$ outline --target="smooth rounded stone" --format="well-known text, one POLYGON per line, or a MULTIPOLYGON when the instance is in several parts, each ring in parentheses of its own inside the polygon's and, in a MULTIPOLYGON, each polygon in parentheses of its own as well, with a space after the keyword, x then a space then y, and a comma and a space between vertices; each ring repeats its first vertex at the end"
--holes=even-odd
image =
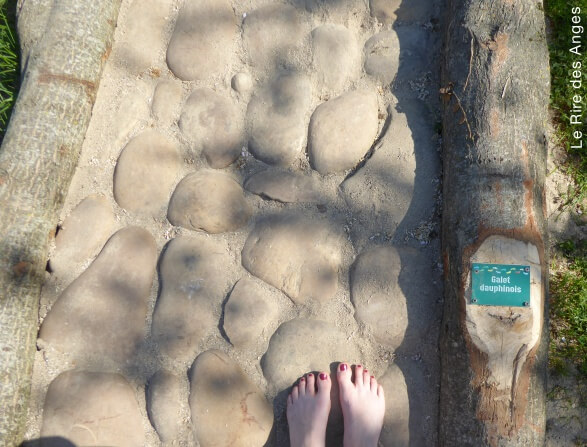
POLYGON ((176 118, 177 112, 183 93, 182 85, 178 82, 167 80, 159 81, 155 89, 152 102, 152 113, 155 118, 162 123, 167 124, 171 124, 176 118))
POLYGON ((235 74, 231 80, 231 87, 238 93, 242 95, 247 95, 252 90, 253 86, 253 81, 251 75, 243 72, 238 72, 240 73, 235 74))
POLYGON ((156 430, 162 442, 166 443, 179 439, 182 429, 182 425, 181 421, 183 415, 181 402, 182 396, 181 390, 182 385, 179 377, 168 371, 164 370, 160 370, 149 379, 146 390, 146 396, 147 412, 150 420, 153 426, 156 430))
POLYGON ((46 343, 69 356, 79 364, 83 361, 101 365, 108 361, 121 365, 131 364, 144 338, 149 298, 154 275, 157 257, 157 248, 154 239, 150 233, 140 227, 127 227, 114 234, 108 241, 98 256, 86 271, 67 287, 53 306, 44 320, 38 337, 46 343))
POLYGON ((338 273, 341 263, 342 251, 346 241, 343 233, 327 221, 307 218, 296 215, 281 215, 268 217, 258 222, 246 241, 242 253, 242 265, 252 274, 286 293, 295 303, 302 304, 309 300, 328 301, 336 292, 338 284, 338 273))
POLYGON ((180 129, 191 142, 196 153, 202 152, 210 166, 214 168, 223 168, 231 164, 238 158, 245 143, 244 124, 243 119, 236 107, 230 100, 207 88, 202 88, 194 91, 187 100, 183 108, 179 122, 180 129))
POLYGON ((314 175, 302 175, 277 169, 268 169, 252 175, 245 183, 244 188, 249 191, 260 196, 286 203, 313 203, 318 202, 320 198, 319 191, 319 181, 314 175))
POLYGON ((147 130, 131 140, 125 147, 119 157, 114 174, 114 197, 117 203, 126 210, 140 214, 156 217, 160 215, 167 205, 172 188, 176 180, 181 164, 181 159, 179 150, 176 144, 154 130, 147 130))
POLYGON ((401 268, 400 256, 395 248, 386 246, 370 249, 360 254, 354 263, 351 270, 351 299, 355 308, 355 318, 360 322, 366 325, 377 341, 393 349, 397 348, 403 341, 408 322, 406 299, 398 281, 401 268))
POLYGON ((220 350, 208 350, 199 355, 193 363, 190 373, 190 382, 191 388, 189 400, 195 434, 201 447, 238 447, 261 446, 266 444, 273 425, 273 409, 257 386, 250 381, 236 363, 220 350))
POLYGON ((275 79, 268 85, 256 92, 249 103, 247 111, 247 120, 249 131, 249 149, 256 158, 268 164, 287 166, 302 152, 305 146, 307 131, 307 115, 311 102, 312 87, 308 78, 302 75, 290 73, 286 73, 275 79))
POLYGON ((309 131, 309 154, 312 167, 322 174, 326 174, 344 171, 354 167, 369 150, 377 135, 378 127, 378 103, 376 93, 365 90, 349 92, 318 106, 311 117, 309 131))
POLYGON ((200 80, 205 80, 212 76, 221 75, 228 65, 236 46, 238 25, 229 0, 199 0, 186 2, 180 11, 167 50, 167 63, 172 72, 179 78, 185 81, 200 80))
POLYGON ((127 13, 123 27, 125 31, 121 41, 117 46, 120 60, 132 74, 138 74, 152 67, 157 59, 157 55, 165 39, 164 34, 172 2, 168 0, 134 0, 127 13))
POLYGON ((272 296, 257 282, 251 279, 244 278, 238 281, 233 289, 225 306, 224 315, 224 329, 230 341, 235 347, 239 348, 248 346, 261 337, 265 329, 271 322, 277 318, 278 312, 278 307, 272 296))
POLYGON ((243 41, 250 63, 255 67, 271 69, 298 57, 307 33, 307 27, 297 9, 289 5, 271 4, 261 7, 247 14, 243 22, 243 41))
POLYGON ((154 342, 158 345, 159 351, 174 359, 185 362, 191 361, 198 350, 198 344, 204 336, 217 327, 220 316, 222 302, 231 285, 231 278, 225 273, 230 260, 225 247, 200 235, 200 237, 179 237, 172 240, 165 248, 160 263, 160 292, 153 315, 151 335, 154 342))
MULTIPOLYGON (((311 371, 316 372, 325 371, 330 372, 331 377, 335 377, 337 366, 339 362, 359 363, 360 357, 356 346, 348 335, 343 333, 334 326, 324 321, 297 318, 282 324, 273 335, 270 340, 268 349, 261 362, 264 376, 276 392, 287 390, 304 374, 311 371)), ((343 427, 343 419, 339 401, 339 392, 337 383, 334 379, 331 394, 332 407, 329 417, 326 445, 342 445, 343 427)))
POLYGON ((112 233, 116 220, 111 205, 104 196, 93 194, 82 200, 64 221, 55 239, 55 251, 50 260, 50 269, 59 276, 66 275, 72 267, 79 264, 96 255, 112 233))
POLYGON ((371 37, 365 44, 364 49, 365 59, 364 68, 366 73, 374 77, 385 84, 390 84, 393 80, 398 72, 400 51, 400 45, 397 33, 392 30, 387 31, 383 31, 371 37))
POLYGON ((329 89, 336 91, 340 91, 353 76, 358 73, 358 68, 360 61, 360 56, 356 40, 351 32, 345 27, 341 25, 326 24, 318 27, 312 31, 313 65, 317 72, 320 85, 329 89))
POLYGON ((178 185, 171 198, 168 213, 168 219, 174 225, 193 230, 203 230, 209 233, 218 233, 234 231, 243 226, 247 223, 252 213, 252 208, 247 202, 242 187, 234 178, 225 173, 211 170, 202 170, 185 177, 178 185))
POLYGON ((378 379, 378 383, 382 385, 386 399, 386 407, 383 428, 380 437, 380 441, 383 445, 391 447, 408 447, 410 444, 409 421, 410 417, 410 405, 405 378, 402 372, 396 364, 391 364, 383 376, 378 379))
MULTIPOLYGON (((392 236, 401 222, 405 219, 408 208, 414 212, 410 214, 410 221, 423 219, 432 205, 427 199, 428 194, 419 194, 417 200, 413 200, 414 194, 416 167, 416 150, 420 151, 421 155, 418 168, 424 180, 420 186, 423 190, 434 183, 425 180, 434 177, 438 164, 436 150, 432 141, 430 120, 423 105, 412 104, 402 101, 402 112, 393 113, 388 129, 378 143, 374 153, 357 172, 341 184, 341 189, 348 207, 356 215, 362 231, 353 234, 355 244, 360 239, 385 230, 386 234, 392 236), (410 116, 409 126, 407 116, 410 116)), ((434 192, 430 191, 430 197, 434 197, 434 192)))
POLYGON ((426 0, 411 0, 407 2, 400 0, 369 0, 371 15, 379 20, 383 24, 392 24, 396 19, 402 22, 413 23, 417 22, 422 23, 430 20, 434 7, 433 2, 426 0))
MULTIPOLYGON (((121 374, 69 370, 63 373, 53 380, 48 389, 44 404, 41 434, 42 438, 61 437, 76 445, 83 446, 116 446, 143 447, 146 443, 141 412, 133 388, 121 374)), ((47 445, 54 445, 51 440, 47 439, 47 445)), ((46 445, 42 440, 40 445, 46 445)))

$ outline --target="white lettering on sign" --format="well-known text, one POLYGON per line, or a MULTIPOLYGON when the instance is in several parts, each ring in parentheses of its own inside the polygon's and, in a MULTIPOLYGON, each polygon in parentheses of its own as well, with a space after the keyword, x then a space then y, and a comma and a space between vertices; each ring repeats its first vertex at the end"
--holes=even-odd
POLYGON ((509 285, 511 277, 501 277, 491 276, 491 282, 494 283, 499 283, 503 284, 504 283, 508 283, 509 285))
POLYGON ((522 291, 521 287, 517 286, 505 286, 500 284, 500 285, 489 286, 484 284, 480 284, 480 290, 483 291, 487 291, 495 293, 501 292, 512 293, 521 293, 522 291))

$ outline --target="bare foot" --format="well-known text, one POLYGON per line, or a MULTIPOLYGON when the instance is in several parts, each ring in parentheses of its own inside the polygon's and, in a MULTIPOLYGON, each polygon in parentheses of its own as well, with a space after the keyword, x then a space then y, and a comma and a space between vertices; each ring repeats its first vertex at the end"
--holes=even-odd
POLYGON ((354 369, 354 380, 352 380, 352 371, 347 363, 341 363, 337 370, 337 378, 340 390, 340 400, 344 421, 344 438, 343 443, 344 447, 376 447, 378 442, 383 423, 383 419, 385 411, 385 400, 382 386, 378 384, 374 376, 370 375, 368 371, 360 365, 356 365, 354 369))
POLYGON ((305 374, 292 389, 287 401, 287 417, 289 429, 291 447, 324 447, 325 443, 326 427, 331 405, 330 399, 331 379, 327 373, 322 372, 316 377, 311 373, 305 374))

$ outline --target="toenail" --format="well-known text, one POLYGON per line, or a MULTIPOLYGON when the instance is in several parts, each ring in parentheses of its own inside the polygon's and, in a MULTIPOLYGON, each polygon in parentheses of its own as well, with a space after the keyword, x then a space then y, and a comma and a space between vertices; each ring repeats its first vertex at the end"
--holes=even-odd
POLYGON ((327 375, 324 373, 320 373, 319 377, 321 380, 325 380, 327 379, 327 375))
POLYGON ((347 365, 343 363, 344 364, 340 364, 340 371, 346 371, 348 367, 347 365))
POLYGON ((368 370, 366 369, 365 368, 364 373, 368 373, 368 370))
POLYGON ((355 368, 361 368, 363 367, 359 364, 355 366, 357 367, 355 368))
POLYGON ((299 379, 301 380, 299 381, 305 381, 305 378, 303 377, 299 379))
POLYGON ((375 379, 375 378, 372 374, 371 379, 375 379))
POLYGON ((312 373, 308 373, 308 377, 312 377, 314 375, 312 373))

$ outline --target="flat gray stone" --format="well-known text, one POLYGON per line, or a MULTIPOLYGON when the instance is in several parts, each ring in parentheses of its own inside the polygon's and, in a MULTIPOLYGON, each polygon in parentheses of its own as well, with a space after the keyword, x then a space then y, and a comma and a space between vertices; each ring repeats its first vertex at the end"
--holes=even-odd
POLYGON ((406 298, 399 284, 399 275, 402 267, 400 257, 396 249, 389 246, 382 246, 367 250, 358 256, 351 269, 351 299, 355 308, 355 318, 360 322, 366 325, 377 341, 394 350, 402 343, 408 323, 406 298))
POLYGON ((93 257, 97 254, 113 231, 116 222, 112 207, 104 196, 93 194, 81 201, 64 221, 55 239, 55 251, 50 260, 50 266, 52 271, 59 276, 65 276, 71 268, 93 257))
POLYGON ((252 213, 252 208, 247 202, 242 187, 233 177, 225 173, 211 170, 201 170, 201 171, 187 175, 178 185, 171 198, 168 213, 168 219, 172 224, 193 230, 201 230, 211 233, 218 233, 234 231, 243 226, 247 223, 252 213))
POLYGON ((245 143, 244 120, 233 102, 208 88, 202 88, 194 91, 188 98, 183 108, 179 122, 179 126, 184 135, 190 140, 194 153, 203 153, 210 166, 214 168, 223 168, 231 164, 238 158, 245 143))
POLYGON ((149 297, 154 276, 157 257, 157 248, 154 240, 150 233, 140 227, 127 227, 114 234, 88 269, 65 290, 50 310, 43 322, 38 337, 52 347, 66 354, 79 365, 84 361, 101 365, 109 361, 119 365, 131 364, 144 338, 149 297))
POLYGON ((405 378, 402 372, 396 364, 391 364, 388 369, 382 377, 378 379, 378 383, 382 385, 384 391, 386 407, 383 427, 380 438, 380 441, 383 445, 391 447, 408 447, 410 444, 409 421, 410 415, 410 405, 405 378))
MULTIPOLYGON (((283 323, 271 337, 268 349, 261 362, 264 375, 270 384, 276 392, 285 391, 304 374, 311 371, 315 372, 330 371, 331 377, 335 377, 338 363, 344 361, 352 363, 359 363, 360 357, 355 345, 348 335, 341 332, 334 326, 323 321, 298 318, 283 323)), ((339 400, 339 393, 337 381, 333 380, 333 387, 331 393, 331 409, 327 431, 327 445, 342 445, 343 429, 343 420, 339 400)))
POLYGON ((271 69, 298 57, 307 34, 307 26, 296 8, 289 5, 269 4, 247 13, 243 23, 243 42, 250 63, 255 67, 271 69))
POLYGON ((186 2, 180 11, 167 50, 167 63, 172 72, 179 78, 186 81, 203 80, 222 74, 229 64, 233 52, 236 48, 238 25, 229 0, 200 0, 186 2))
POLYGON ((393 30, 383 31, 373 36, 365 43, 364 50, 365 59, 364 68, 367 74, 372 76, 384 84, 390 84, 393 80, 398 72, 400 51, 400 45, 397 33, 393 30))
POLYGON ((181 83, 173 80, 162 80, 157 83, 152 100, 152 114, 159 122, 165 125, 171 125, 177 117, 179 106, 183 93, 183 89, 181 83))
POLYGON ((343 89, 351 79, 358 75, 360 63, 360 55, 358 45, 354 36, 347 28, 341 25, 330 24, 326 24, 315 28, 312 32, 313 62, 314 67, 317 72, 319 84, 320 86, 337 92, 343 89))
POLYGON ((231 279, 225 272, 230 262, 229 256, 225 247, 201 235, 198 237, 179 237, 172 240, 165 248, 160 265, 160 293, 154 310, 151 334, 153 341, 158 345, 159 351, 178 361, 189 362, 194 358, 202 338, 218 326, 222 302, 231 285, 231 279))
POLYGON ((182 396, 181 390, 182 386, 180 378, 169 371, 164 370, 160 370, 149 379, 146 390, 146 400, 148 416, 153 426, 156 430, 162 442, 166 443, 179 439, 182 429, 182 420, 183 414, 181 402, 182 396))
POLYGON ((199 355, 193 363, 190 373, 191 390, 189 399, 195 434, 201 447, 237 447, 262 446, 266 444, 273 425, 273 409, 257 386, 250 381, 236 363, 220 350, 209 350, 199 355))
POLYGON ((171 0, 134 0, 127 12, 125 21, 123 25, 125 30, 122 40, 116 47, 115 52, 119 52, 118 58, 125 66, 130 73, 137 75, 154 66, 157 60, 157 54, 163 47, 165 29, 171 10, 171 0))
POLYGON ((247 111, 247 120, 249 132, 249 149, 256 158, 269 164, 287 166, 291 164, 295 158, 299 156, 305 147, 307 131, 307 115, 311 102, 311 84, 308 78, 302 75, 287 73, 280 76, 267 85, 256 92, 249 103, 247 111))
POLYGON ((235 285, 225 306, 224 315, 224 329, 230 341, 235 347, 240 348, 249 346, 262 337, 264 330, 273 321, 277 319, 278 311, 277 303, 273 299, 274 297, 269 294, 257 281, 247 278, 243 278, 235 285))
POLYGON ((342 248, 346 240, 343 234, 332 224, 323 220, 305 218, 297 215, 282 215, 268 217, 258 222, 246 241, 242 253, 242 265, 252 274, 286 293, 296 303, 301 304, 309 300, 326 301, 333 297, 337 290, 342 248))
POLYGON ((286 203, 313 203, 318 202, 320 198, 319 191, 319 181, 314 175, 303 175, 278 169, 268 169, 257 173, 248 178, 244 185, 245 189, 260 196, 286 203))
POLYGON ((349 92, 318 106, 311 117, 309 131, 309 154, 312 167, 322 174, 342 172, 355 166, 369 150, 377 135, 378 127, 378 103, 376 93, 365 90, 349 92))
MULTIPOLYGON (((59 375, 50 385, 45 399, 41 432, 42 437, 62 437, 78 446, 116 446, 143 447, 146 443, 142 418, 134 390, 125 378, 118 374, 70 370, 59 375)), ((55 445, 48 440, 47 444, 55 445)))
POLYGON ((114 198, 121 207, 135 213, 157 217, 163 214, 169 200, 170 195, 181 165, 181 158, 177 145, 166 137, 153 130, 147 130, 131 140, 125 147, 119 157, 114 174, 114 198))

